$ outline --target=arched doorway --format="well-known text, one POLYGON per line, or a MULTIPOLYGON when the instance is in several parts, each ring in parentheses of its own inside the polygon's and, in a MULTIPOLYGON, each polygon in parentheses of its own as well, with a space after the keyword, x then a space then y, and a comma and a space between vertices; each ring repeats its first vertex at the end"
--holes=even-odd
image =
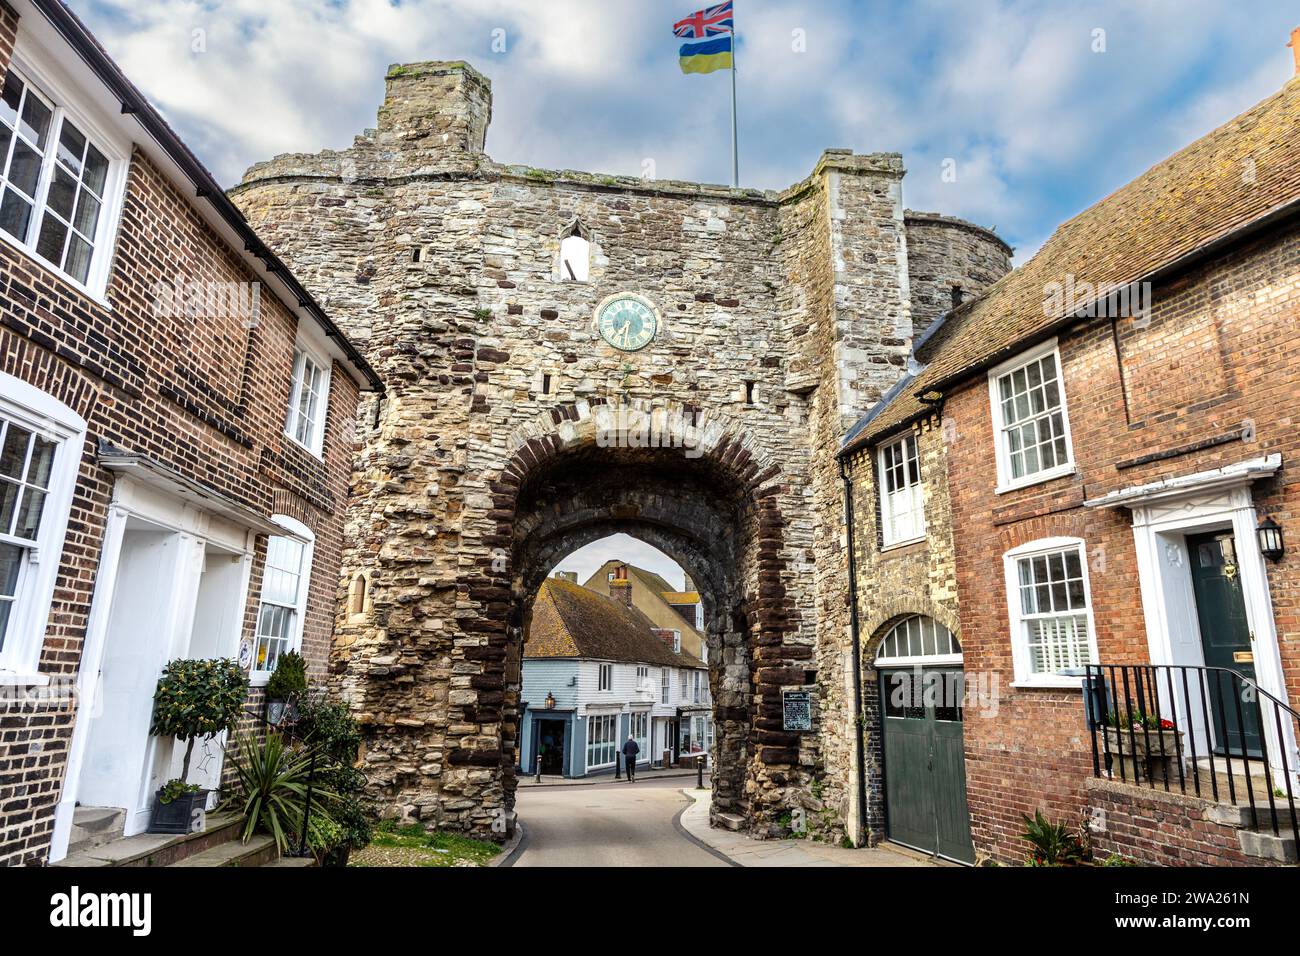
POLYGON ((922 615, 909 615, 888 627, 879 643, 874 661, 879 678, 886 831, 892 841, 970 865, 974 858, 966 793, 963 732, 965 689, 960 642, 944 624, 922 615))

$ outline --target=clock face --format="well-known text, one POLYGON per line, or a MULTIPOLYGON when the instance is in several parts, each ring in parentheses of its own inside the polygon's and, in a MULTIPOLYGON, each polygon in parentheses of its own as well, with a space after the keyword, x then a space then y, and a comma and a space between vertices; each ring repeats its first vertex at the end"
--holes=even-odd
POLYGON ((638 296, 622 295, 613 297, 602 304, 597 313, 597 326, 602 337, 608 344, 621 351, 632 352, 642 349, 654 339, 658 331, 658 320, 653 308, 638 296))

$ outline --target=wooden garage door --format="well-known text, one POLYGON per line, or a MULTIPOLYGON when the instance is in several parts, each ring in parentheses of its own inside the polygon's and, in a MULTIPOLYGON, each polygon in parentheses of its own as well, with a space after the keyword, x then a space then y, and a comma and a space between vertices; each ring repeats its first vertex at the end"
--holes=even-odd
POLYGON ((887 833, 891 840, 963 863, 975 862, 966 796, 962 726, 962 669, 949 667, 913 668, 880 670, 887 833))

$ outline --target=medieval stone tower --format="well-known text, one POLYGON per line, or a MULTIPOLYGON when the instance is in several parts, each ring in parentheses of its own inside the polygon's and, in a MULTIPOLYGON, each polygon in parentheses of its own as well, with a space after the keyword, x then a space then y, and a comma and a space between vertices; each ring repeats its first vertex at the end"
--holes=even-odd
POLYGON ((388 393, 361 413, 333 672, 367 730, 366 768, 376 795, 401 817, 498 836, 513 810, 517 729, 520 701, 520 649, 533 595, 551 567, 577 547, 622 530, 675 557, 704 595, 716 725, 715 812, 740 814, 754 832, 769 833, 788 809, 802 805, 819 829, 840 833, 855 820, 854 721, 841 483, 835 457, 843 432, 906 370, 913 334, 950 306, 954 287, 972 296, 1007 270, 1010 251, 995 235, 957 220, 903 213, 901 156, 827 150, 808 179, 780 193, 500 165, 483 154, 491 107, 490 82, 465 63, 433 62, 391 67, 377 125, 344 151, 282 156, 251 169, 232 194, 255 227, 308 285, 384 376, 388 393), (645 344, 601 332, 598 311, 619 295, 638 304, 645 344), (813 731, 784 730, 782 693, 814 690, 813 731))

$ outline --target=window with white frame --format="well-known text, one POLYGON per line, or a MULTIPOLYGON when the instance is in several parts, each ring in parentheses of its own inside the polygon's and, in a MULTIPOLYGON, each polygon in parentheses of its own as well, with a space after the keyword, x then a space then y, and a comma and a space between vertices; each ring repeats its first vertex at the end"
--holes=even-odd
POLYGON ((647 666, 638 665, 636 668, 636 688, 638 692, 650 690, 649 667, 647 666))
POLYGON ((648 759, 649 749, 649 712, 635 712, 630 715, 630 733, 640 747, 639 759, 648 759))
POLYGON ((102 293, 107 261, 116 181, 124 162, 107 143, 94 140, 85 121, 69 115, 67 107, 35 84, 26 72, 11 65, 4 79, 0 107, 0 230, 12 241, 94 294, 102 293))
POLYGON ((310 529, 292 519, 277 516, 276 521, 294 536, 272 536, 268 539, 267 554, 260 600, 252 674, 254 681, 269 678, 280 658, 287 651, 300 650, 306 601, 310 580, 313 547, 310 529))
POLYGON ((1074 468, 1064 390, 1060 374, 1059 355, 1052 341, 989 374, 1000 487, 1012 487, 1069 473, 1074 468))
POLYGON ((598 691, 604 692, 612 690, 612 664, 600 664, 598 671, 598 691))
POLYGON ((35 676, 63 548, 86 422, 50 396, 13 377, 0 373, 0 671, 35 676))
POLYGON ((660 700, 661 704, 668 704, 670 697, 670 689, 671 669, 667 668, 662 668, 660 673, 661 675, 661 687, 660 700))
POLYGON ((702 693, 702 671, 696 670, 693 677, 693 702, 698 704, 703 702, 702 693))
POLYGON ((913 615, 896 622, 882 639, 876 654, 877 665, 890 662, 920 662, 927 661, 955 663, 962 653, 960 645, 955 635, 943 624, 929 617, 913 615))
POLYGON ((673 630, 673 649, 674 653, 681 653, 681 630, 673 630))
POLYGON ((883 545, 888 546, 920 539, 925 535, 925 525, 917 439, 915 435, 908 435, 897 441, 882 446, 879 451, 881 524, 883 545))
POLYGON ((315 454, 320 455, 322 451, 324 426, 328 403, 329 379, 329 364, 300 347, 295 350, 289 412, 286 424, 286 434, 315 454))
POLYGON ((1005 564, 1017 681, 1032 683, 1078 683, 1078 678, 1061 673, 1096 662, 1095 640, 1084 544, 1076 539, 1051 539, 1026 545, 1006 553, 1005 564))
POLYGON ((604 715, 594 715, 588 718, 588 730, 586 754, 586 766, 588 770, 613 765, 616 753, 617 723, 618 714, 606 714, 604 715))
POLYGON ((684 701, 687 699, 688 691, 688 672, 685 670, 680 670, 679 695, 680 699, 684 701))

